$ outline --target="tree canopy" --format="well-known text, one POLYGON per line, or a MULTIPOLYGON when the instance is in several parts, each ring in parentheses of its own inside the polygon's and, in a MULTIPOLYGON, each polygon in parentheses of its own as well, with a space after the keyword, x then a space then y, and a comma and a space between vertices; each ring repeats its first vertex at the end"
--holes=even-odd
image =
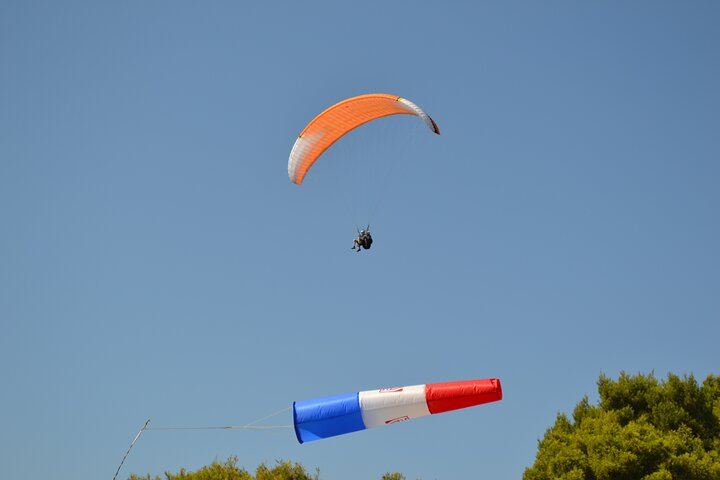
POLYGON ((700 386, 692 375, 680 377, 669 373, 666 380, 658 381, 653 374, 628 375, 625 371, 615 381, 602 374, 598 381, 599 403, 591 406, 586 395, 575 407, 571 420, 563 413, 559 413, 554 424, 539 442, 535 464, 524 471, 523 480, 720 480, 720 376, 709 375, 700 386))
MULTIPOLYGON (((257 467, 254 475, 237 465, 238 458, 233 456, 224 462, 215 461, 208 465, 194 472, 189 472, 182 468, 178 473, 165 472, 165 480, 320 480, 319 468, 311 476, 301 464, 288 461, 277 461, 275 465, 271 467, 264 463, 257 467)), ((397 472, 383 474, 380 480, 405 480, 404 476, 397 472)), ((142 476, 131 474, 128 480, 162 480, 160 476, 153 477, 149 474, 142 476)))

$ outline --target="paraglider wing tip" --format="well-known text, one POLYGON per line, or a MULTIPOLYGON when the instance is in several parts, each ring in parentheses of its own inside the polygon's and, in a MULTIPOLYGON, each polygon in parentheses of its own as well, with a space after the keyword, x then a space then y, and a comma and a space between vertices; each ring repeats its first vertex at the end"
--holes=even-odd
POLYGON ((441 133, 439 128, 435 121, 430 117, 428 116, 432 125, 432 129, 435 134, 440 135, 441 133))

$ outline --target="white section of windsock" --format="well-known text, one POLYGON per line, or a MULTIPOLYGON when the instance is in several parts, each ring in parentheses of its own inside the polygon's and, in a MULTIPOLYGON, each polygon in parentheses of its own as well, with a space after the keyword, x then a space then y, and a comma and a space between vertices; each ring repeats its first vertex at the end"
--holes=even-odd
POLYGON ((425 396, 425 385, 416 385, 359 392, 359 400, 362 417, 366 429, 403 421, 422 416, 430 415, 425 396))

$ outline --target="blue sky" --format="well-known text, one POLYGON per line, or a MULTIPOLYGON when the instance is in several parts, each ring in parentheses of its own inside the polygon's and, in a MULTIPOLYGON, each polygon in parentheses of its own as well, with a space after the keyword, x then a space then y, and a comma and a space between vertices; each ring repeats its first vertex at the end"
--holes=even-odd
POLYGON ((585 393, 594 401, 599 373, 717 374, 720 302, 720 134, 720 7, 714 2, 256 2, 174 2, 3 1, 0 8, 0 478, 111 478, 132 437, 148 416, 154 426, 243 424, 307 398, 383 387, 499 376, 506 394, 503 402, 300 446, 291 431, 146 431, 127 461, 120 476, 192 469, 235 454, 245 467, 287 458, 321 470, 321 478, 368 479, 399 469, 410 479, 462 478, 516 479, 534 460, 537 443, 558 412, 569 412, 585 393), (298 133, 315 114, 342 98, 373 92, 395 93, 414 101, 432 115, 443 131, 439 138, 410 116, 384 119, 350 135, 326 153, 300 188, 287 180, 287 157, 298 133), (375 241, 372 251, 355 254, 349 248, 357 225, 371 220, 375 241))

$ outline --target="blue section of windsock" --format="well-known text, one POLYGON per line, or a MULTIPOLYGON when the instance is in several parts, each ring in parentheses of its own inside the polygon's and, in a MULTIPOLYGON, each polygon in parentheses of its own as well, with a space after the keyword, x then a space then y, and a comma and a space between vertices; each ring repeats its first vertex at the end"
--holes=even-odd
POLYGON ((301 443, 317 440, 365 429, 361 413, 358 392, 353 393, 293 402, 293 416, 295 432, 298 440, 301 443))

